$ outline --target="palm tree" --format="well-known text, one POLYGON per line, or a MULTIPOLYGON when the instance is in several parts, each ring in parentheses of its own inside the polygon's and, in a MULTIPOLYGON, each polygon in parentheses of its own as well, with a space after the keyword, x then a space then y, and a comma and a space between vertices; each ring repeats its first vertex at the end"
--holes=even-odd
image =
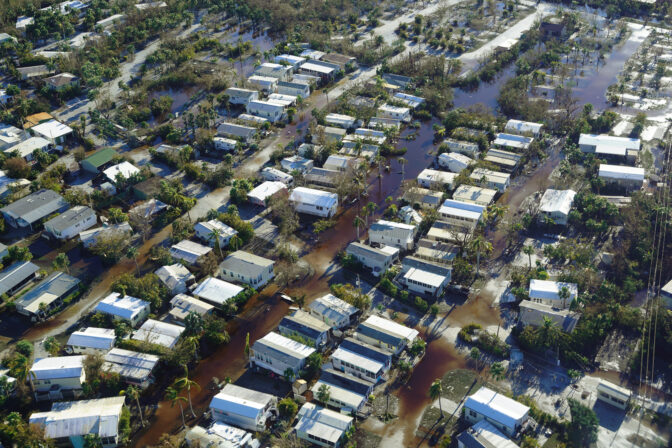
POLYGON ((138 388, 131 385, 125 390, 120 393, 124 395, 129 398, 136 403, 139 413, 142 428, 144 426, 144 422, 142 408, 139 402, 139 398, 140 392, 138 388))
POLYGON ((52 266, 56 269, 64 270, 68 274, 70 274, 69 268, 70 264, 70 260, 69 259, 65 253, 59 253, 55 258, 53 262, 52 261, 52 266))
POLYGON ((210 232, 209 236, 209 240, 210 238, 213 242, 213 247, 217 248, 220 255, 220 258, 223 258, 223 255, 220 240, 220 232, 218 229, 214 229, 210 232))
POLYGON ((137 263, 138 250, 137 248, 133 246, 129 246, 126 252, 126 256, 134 261, 136 267, 136 271, 138 275, 140 274, 138 262, 137 263))
POLYGON ((558 297, 563 300, 563 309, 567 307, 567 301, 571 296, 571 294, 568 287, 566 286, 562 286, 558 292, 558 297))
POLYGON ((401 167, 402 181, 403 183, 405 176, 405 165, 407 164, 407 160, 405 158, 401 157, 400 156, 397 160, 401 167))
POLYGON ((543 321, 541 326, 537 330, 537 334, 538 338, 542 345, 546 347, 550 347, 554 341, 558 341, 561 332, 553 320, 543 315, 543 321))
POLYGON ((490 370, 490 374, 494 379, 498 381, 504 378, 505 376, 505 370, 503 366, 500 362, 496 362, 491 365, 490 370))
POLYGON ((531 257, 534 253, 534 247, 530 245, 523 247, 523 253, 527 255, 528 255, 529 263, 529 268, 531 271, 532 266, 531 261, 531 257))
POLYGON ((243 242, 241 238, 237 235, 233 235, 229 241, 229 245, 232 249, 237 250, 242 246, 243 242))
POLYGON ((184 377, 180 378, 175 381, 174 386, 179 390, 186 390, 187 392, 188 400, 191 414, 194 418, 196 417, 195 413, 193 409, 191 397, 191 391, 192 387, 200 389, 198 383, 190 379, 188 375, 188 370, 185 366, 185 373, 184 377))
POLYGON ((377 208, 377 206, 373 201, 372 203, 371 201, 366 204, 365 209, 367 212, 367 226, 368 224, 368 216, 373 216, 377 208))
POLYGON ((283 373, 284 379, 291 384, 294 378, 295 374, 292 368, 288 367, 288 369, 287 367, 283 373))
POLYGON ((440 379, 435 379, 431 384, 429 390, 429 395, 432 400, 437 400, 437 398, 439 402, 440 414, 440 419, 443 418, 442 404, 440 399, 442 392, 442 387, 440 379))
POLYGON ((480 270, 480 258, 482 253, 486 254, 492 251, 492 244, 484 239, 483 235, 478 235, 470 242, 471 249, 475 251, 477 255, 477 270, 476 274, 478 277, 480 270))
POLYGON ((184 416, 183 406, 183 402, 185 402, 188 400, 184 397, 179 395, 179 392, 174 388, 169 386, 166 390, 166 397, 171 403, 171 407, 174 407, 175 403, 179 404, 183 425, 183 427, 186 427, 186 424, 184 416))
POLYGON ((353 221, 353 225, 356 229, 357 233, 357 239, 359 242, 360 236, 360 228, 364 223, 360 216, 356 215, 353 221))
POLYGON ((246 335, 245 341, 244 352, 246 356, 246 357, 249 361, 250 353, 250 336, 249 331, 246 335))

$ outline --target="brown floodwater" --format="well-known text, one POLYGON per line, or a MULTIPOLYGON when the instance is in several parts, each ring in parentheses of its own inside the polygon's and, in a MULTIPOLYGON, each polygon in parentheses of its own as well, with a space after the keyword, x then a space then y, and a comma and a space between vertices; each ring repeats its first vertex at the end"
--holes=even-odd
MULTIPOLYGON (((250 343, 262 337, 273 329, 287 312, 289 305, 273 296, 275 288, 271 286, 255 296, 245 305, 239 318, 229 323, 228 330, 231 337, 230 343, 222 347, 210 356, 200 361, 195 369, 190 372, 190 377, 199 384, 200 389, 192 392, 192 401, 195 413, 200 416, 207 410, 211 400, 216 391, 209 387, 213 377, 223 379, 230 376, 234 381, 247 369, 247 360, 244 353, 246 335, 250 333, 250 343)), ((138 448, 156 444, 162 434, 171 432, 177 429, 181 424, 180 411, 178 406, 171 407, 169 402, 162 401, 146 430, 138 435, 132 445, 138 448)))
POLYGON ((432 401, 428 395, 429 387, 433 381, 442 377, 450 370, 467 368, 467 363, 465 358, 457 353, 454 347, 449 344, 443 337, 428 342, 425 356, 415 368, 408 382, 400 388, 397 392, 400 401, 399 406, 398 425, 394 425, 395 429, 401 426, 404 432, 404 446, 416 445, 416 427, 415 423, 417 419, 424 410, 432 401))

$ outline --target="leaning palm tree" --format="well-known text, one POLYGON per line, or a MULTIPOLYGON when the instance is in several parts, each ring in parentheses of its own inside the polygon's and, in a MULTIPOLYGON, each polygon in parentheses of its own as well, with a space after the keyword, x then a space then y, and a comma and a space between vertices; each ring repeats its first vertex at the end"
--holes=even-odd
POLYGON ((139 401, 140 392, 137 387, 130 385, 125 391, 121 391, 121 395, 123 395, 127 397, 136 403, 138 410, 142 427, 145 427, 144 422, 142 408, 139 401))
POLYGON ((477 270, 476 274, 478 277, 480 270, 480 263, 481 253, 485 254, 492 251, 492 244, 484 239, 483 235, 478 235, 471 241, 470 245, 472 250, 476 252, 477 256, 477 270))
POLYGON ((440 379, 437 379, 431 383, 429 390, 429 395, 432 400, 437 400, 437 398, 439 402, 440 414, 440 419, 443 418, 442 404, 440 399, 442 392, 442 387, 440 379))
POLYGON ((187 391, 188 401, 191 414, 195 418, 196 416, 193 407, 191 397, 191 389, 194 388, 200 389, 200 387, 196 381, 190 379, 188 374, 188 370, 185 366, 185 374, 183 378, 179 378, 175 381, 174 385, 179 391, 185 390, 187 391))
POLYGON ((186 427, 186 424, 184 416, 183 403, 187 401, 187 398, 180 396, 178 391, 174 388, 169 386, 166 390, 166 397, 171 403, 171 408, 177 403, 180 408, 182 421, 183 423, 183 427, 186 427))
POLYGON ((357 235, 357 239, 359 242, 360 236, 360 228, 364 223, 364 222, 361 217, 357 215, 354 219, 353 221, 353 225, 356 229, 357 235))

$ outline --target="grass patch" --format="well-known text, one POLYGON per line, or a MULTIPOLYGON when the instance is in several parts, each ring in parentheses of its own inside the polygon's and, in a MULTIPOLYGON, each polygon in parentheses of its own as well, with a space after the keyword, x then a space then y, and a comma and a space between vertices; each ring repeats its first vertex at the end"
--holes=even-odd
POLYGON ((358 448, 379 448, 382 438, 382 437, 362 429, 358 429, 355 433, 353 439, 354 445, 358 448))
POLYGON ((560 441, 560 439, 559 434, 555 433, 546 441, 546 442, 543 446, 543 448, 558 448, 563 447, 566 445, 564 443, 560 441))
POLYGON ((399 400, 397 396, 393 394, 389 394, 379 393, 381 394, 376 394, 372 404, 373 414, 380 420, 387 423, 394 420, 398 414, 399 400), (387 409, 387 418, 385 418, 386 411, 387 409))
POLYGON ((417 437, 438 439, 444 434, 453 434, 458 428, 460 415, 455 415, 452 419, 449 414, 444 409, 444 417, 440 420, 440 410, 437 408, 429 405, 423 414, 418 428, 416 432, 417 437))
POLYGON ((473 371, 465 369, 458 369, 447 372, 441 380, 442 388, 442 396, 459 404, 465 396, 470 395, 478 390, 483 383, 483 380, 473 371))

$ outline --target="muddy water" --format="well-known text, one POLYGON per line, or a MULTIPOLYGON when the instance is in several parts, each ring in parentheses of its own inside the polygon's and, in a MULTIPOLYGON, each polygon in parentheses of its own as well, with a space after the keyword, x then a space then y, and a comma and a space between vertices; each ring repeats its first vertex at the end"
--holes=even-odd
MULTIPOLYGON (((369 176, 369 197, 346 209, 338 217, 337 225, 322 234, 315 248, 301 260, 310 264, 315 270, 315 274, 298 288, 289 290, 289 294, 298 293, 306 293, 309 301, 329 290, 329 283, 337 269, 334 260, 337 254, 356 238, 356 230, 352 224, 362 204, 372 201, 378 205, 377 217, 384 211, 386 197, 391 195, 395 197, 399 192, 402 179, 401 168, 395 158, 389 158, 391 172, 383 174, 382 182, 378 181, 376 168, 369 176)), ((251 343, 276 327, 289 308, 287 304, 273 300, 262 303, 260 299, 248 303, 242 314, 241 324, 234 323, 229 328, 232 338, 230 344, 200 362, 192 374, 198 383, 203 387, 211 382, 213 377, 223 378, 229 376, 235 380, 245 371, 246 365, 243 353, 245 335, 249 330, 251 343)), ((417 134, 414 140, 400 140, 398 145, 407 147, 409 151, 403 156, 409 162, 405 167, 405 179, 414 179, 435 157, 427 154, 434 148, 433 141, 432 121, 424 124, 417 130, 405 130, 401 135, 417 134)), ((179 409, 162 402, 151 423, 151 427, 134 442, 133 446, 142 447, 156 443, 161 435, 177 428, 179 424, 179 409)), ((444 367, 445 359, 450 359, 440 342, 430 344, 435 355, 425 358, 421 364, 425 366, 419 372, 430 369, 431 375, 439 375, 440 368, 435 370, 434 363, 444 367)), ((193 400, 197 415, 207 408, 214 392, 206 388, 199 391, 193 400)), ((302 122, 285 129, 291 131, 297 127, 302 128, 302 122)), ((270 295, 267 290, 261 296, 270 295)), ((362 231, 359 237, 366 237, 362 231)), ((375 219, 370 217, 369 222, 375 219)))
MULTIPOLYGON (((195 413, 200 416, 207 410, 211 400, 216 391, 209 387, 214 376, 222 380, 226 377, 236 379, 244 372, 247 366, 247 362, 244 352, 246 335, 249 331, 251 343, 260 338, 273 329, 288 310, 289 305, 274 298, 269 298, 275 290, 267 289, 250 300, 245 306, 239 319, 229 324, 230 343, 199 363, 197 367, 190 373, 191 378, 199 384, 200 390, 192 391, 192 401, 195 413)), ((179 407, 171 407, 168 402, 164 401, 159 404, 158 409, 146 431, 137 437, 132 446, 140 448, 156 444, 161 435, 177 429, 181 424, 179 407)))
POLYGON ((455 89, 453 103, 455 108, 465 108, 473 105, 480 104, 484 105, 492 111, 496 110, 498 106, 497 101, 501 87, 507 80, 515 75, 516 64, 511 64, 499 73, 493 81, 489 83, 480 83, 477 89, 472 91, 459 89, 455 89))
POLYGON ((409 381, 397 391, 400 402, 398 421, 398 425, 394 425, 394 429, 389 427, 388 431, 395 432, 402 429, 404 446, 416 446, 415 423, 417 419, 431 401, 428 394, 429 388, 432 382, 446 374, 449 370, 467 368, 465 357, 459 355, 451 345, 443 337, 428 343, 425 356, 415 368, 409 381))
POLYGON ((574 90, 574 94, 578 100, 578 104, 582 106, 587 103, 592 103, 596 110, 602 110, 608 107, 605 95, 607 87, 613 84, 617 83, 619 74, 623 69, 626 62, 639 47, 643 41, 635 37, 631 37, 622 44, 614 49, 606 58, 603 65, 595 66, 592 71, 585 70, 583 77, 577 79, 577 86, 574 90))

